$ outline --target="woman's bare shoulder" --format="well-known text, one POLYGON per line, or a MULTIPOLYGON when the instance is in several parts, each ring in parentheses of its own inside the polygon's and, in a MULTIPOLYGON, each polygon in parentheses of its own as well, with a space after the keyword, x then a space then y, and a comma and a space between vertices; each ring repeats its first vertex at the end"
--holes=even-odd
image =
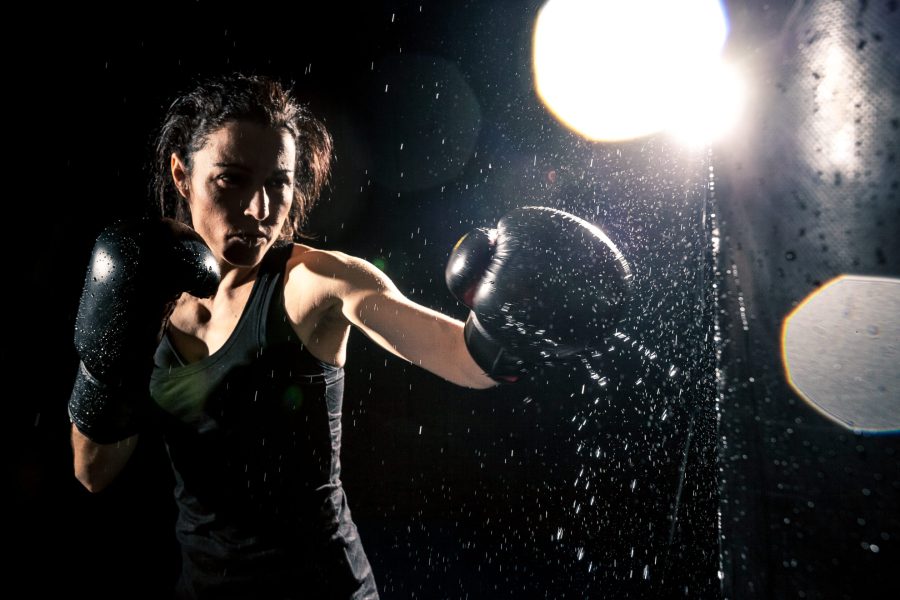
POLYGON ((302 280, 305 284, 312 283, 322 287, 331 294, 340 296, 355 288, 377 288, 394 287, 385 274, 377 267, 367 260, 336 250, 324 250, 296 243, 288 265, 289 279, 302 280))
POLYGON ((326 250, 298 243, 294 243, 293 251, 288 263, 289 272, 299 268, 307 270, 317 275, 325 276, 329 278, 336 278, 358 269, 368 270, 375 267, 369 261, 337 250, 326 250))
POLYGON ((294 242, 292 253, 287 265, 289 272, 299 269, 309 271, 314 274, 330 276, 336 274, 328 272, 337 270, 344 265, 355 258, 340 251, 322 249, 294 242))
POLYGON ((303 244, 295 243, 286 267, 286 294, 289 301, 295 298, 316 307, 332 306, 338 302, 345 284, 347 262, 353 258, 340 251, 320 249, 303 244))

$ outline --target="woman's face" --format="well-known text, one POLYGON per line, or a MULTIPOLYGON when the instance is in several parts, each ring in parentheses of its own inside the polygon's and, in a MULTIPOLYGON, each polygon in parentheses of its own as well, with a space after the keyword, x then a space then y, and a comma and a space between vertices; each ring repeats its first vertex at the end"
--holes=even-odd
POLYGON ((293 139, 287 131, 269 128, 252 122, 234 121, 226 124, 211 134, 202 149, 193 155, 193 169, 189 177, 181 160, 174 153, 172 157, 172 173, 177 187, 189 204, 194 229, 201 235, 219 260, 236 267, 251 267, 257 265, 279 235, 289 212, 293 198, 295 147, 293 139))

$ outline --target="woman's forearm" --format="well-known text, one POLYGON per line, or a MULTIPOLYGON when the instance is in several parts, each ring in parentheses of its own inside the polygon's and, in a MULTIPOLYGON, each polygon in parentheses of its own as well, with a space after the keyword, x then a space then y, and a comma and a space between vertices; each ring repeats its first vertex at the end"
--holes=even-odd
POLYGON ((74 459, 74 472, 76 477, 85 488, 94 493, 101 491, 109 485, 122 470, 131 456, 137 444, 138 434, 111 444, 98 444, 80 432, 73 423, 71 437, 74 459))

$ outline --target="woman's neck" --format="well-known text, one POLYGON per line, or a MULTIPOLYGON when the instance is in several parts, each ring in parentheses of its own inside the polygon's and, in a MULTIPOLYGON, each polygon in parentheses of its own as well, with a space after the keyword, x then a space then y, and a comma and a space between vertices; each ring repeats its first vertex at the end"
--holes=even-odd
POLYGON ((260 263, 251 267, 241 267, 229 264, 222 260, 220 267, 221 278, 218 290, 227 294, 255 280, 260 268, 260 263))

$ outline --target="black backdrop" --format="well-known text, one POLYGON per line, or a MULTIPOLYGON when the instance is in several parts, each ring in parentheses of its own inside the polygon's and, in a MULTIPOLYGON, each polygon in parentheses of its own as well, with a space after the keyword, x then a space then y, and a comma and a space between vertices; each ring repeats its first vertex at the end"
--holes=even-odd
MULTIPOLYGON (((335 134, 337 159, 332 185, 312 218, 318 244, 376 261, 410 298, 462 320, 466 312, 443 287, 443 269, 450 246, 471 226, 491 225, 509 208, 537 203, 568 210, 603 227, 633 263, 638 293, 629 317, 587 369, 545 370, 519 386, 489 392, 460 389, 389 355, 359 333, 351 333, 344 414, 343 482, 384 598, 738 597, 854 597, 853 590, 871 590, 896 551, 896 437, 872 443, 867 472, 880 473, 881 504, 847 508, 797 473, 795 499, 880 524, 881 553, 854 554, 856 539, 836 531, 834 553, 803 541, 804 526, 794 525, 808 562, 794 570, 786 546, 768 533, 781 516, 767 507, 782 497, 775 479, 753 479, 768 462, 789 458, 783 446, 744 442, 745 422, 759 422, 760 414, 741 409, 754 390, 716 377, 739 377, 736 369, 716 371, 716 313, 728 328, 737 296, 722 295, 723 265, 750 255, 735 242, 747 186, 729 185, 751 157, 768 156, 766 141, 756 137, 742 158, 727 147, 709 153, 683 150, 661 137, 620 144, 589 144, 557 124, 536 102, 529 68, 530 28, 538 5, 503 2, 309 7, 252 5, 236 9, 201 2, 172 9, 98 11, 81 7, 21 20, 26 40, 11 51, 9 128, 16 131, 15 175, 27 175, 12 199, 8 297, 17 308, 6 321, 10 342, 1 347, 13 424, 10 470, 14 501, 10 516, 16 558, 11 572, 36 591, 63 584, 98 596, 163 596, 177 570, 172 524, 171 479, 160 441, 146 438, 118 482, 92 497, 72 478, 65 403, 77 362, 70 336, 88 254, 96 233, 112 219, 148 211, 146 185, 150 143, 168 100, 202 74, 236 70, 272 74, 290 81, 335 134), (721 432, 750 459, 716 465, 724 445, 721 432), (710 237, 720 224, 723 256, 714 252, 710 237), (717 196, 710 194, 710 167, 721 178, 717 196), (729 513, 735 499, 759 511, 729 513), (841 588, 841 568, 854 577, 841 588), (720 532, 719 508, 728 522, 720 532)), ((744 3, 732 10, 735 51, 757 56, 757 63, 780 65, 784 55, 759 59, 791 7, 744 3)), ((848 436, 815 421, 819 444, 840 454, 848 436)), ((895 245, 876 271, 896 274, 895 245)), ((769 274, 775 265, 749 259, 746 270, 769 274)), ((725 367, 749 362, 725 345, 725 367)), ((753 368, 778 379, 777 367, 763 361, 753 368)), ((758 230, 748 227, 740 235, 763 241, 758 230)), ((789 188, 791 178, 780 172, 774 180, 789 188)), ((762 286, 759 305, 766 306, 769 288, 762 286)), ((776 77, 760 85, 777 90, 776 77)))

